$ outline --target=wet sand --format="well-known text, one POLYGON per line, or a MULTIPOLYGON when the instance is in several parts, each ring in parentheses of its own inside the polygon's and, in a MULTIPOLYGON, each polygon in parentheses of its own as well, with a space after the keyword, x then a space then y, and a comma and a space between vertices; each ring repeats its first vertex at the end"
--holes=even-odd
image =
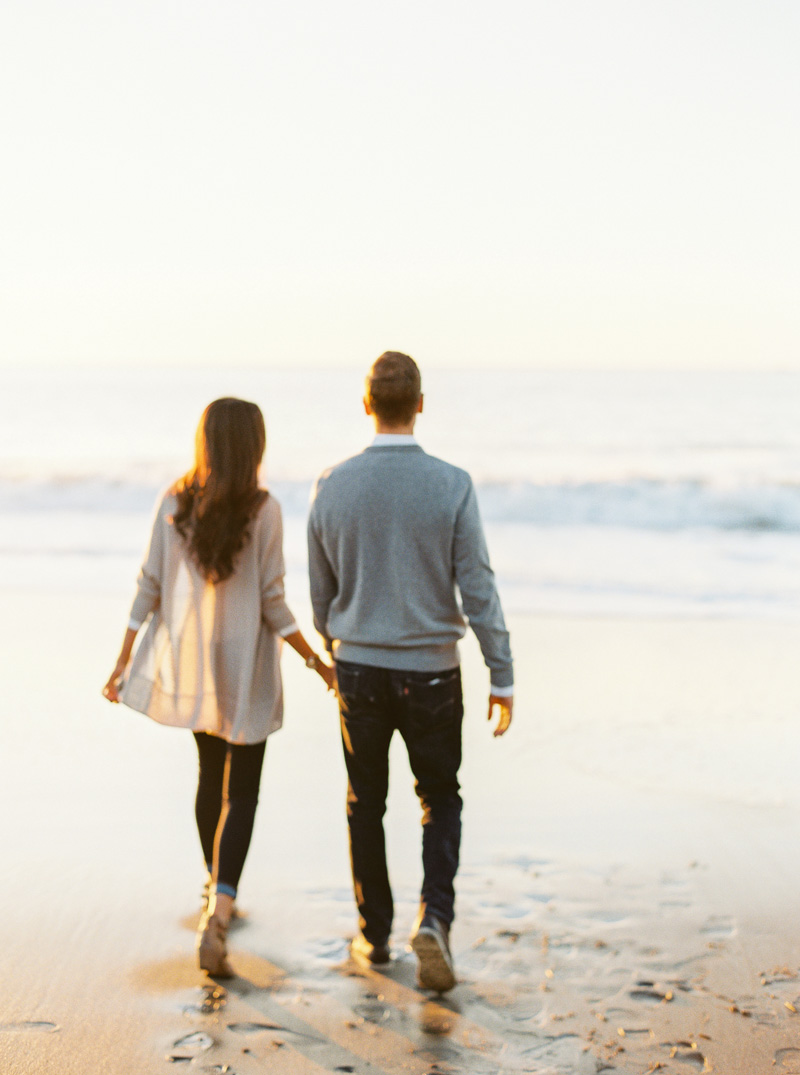
POLYGON ((307 1072, 476 1073, 722 1072, 726 1075, 800 1072, 800 927, 798 923, 800 799, 794 776, 800 752, 800 684, 795 672, 800 625, 761 622, 516 619, 512 623, 520 699, 515 724, 504 740, 494 741, 484 720, 485 677, 474 644, 465 646, 464 840, 453 948, 460 982, 444 999, 416 989, 413 958, 404 950, 419 885, 418 812, 399 743, 394 754, 387 832, 397 902, 393 965, 381 974, 347 958, 354 925, 342 800, 344 781, 334 707, 292 653, 284 654, 288 723, 268 747, 259 819, 240 894, 247 917, 230 936, 235 980, 213 984, 196 969, 193 944, 202 873, 192 814, 195 758, 189 736, 103 702, 98 693, 118 644, 122 600, 98 595, 8 593, 4 593, 2 687, 6 716, 1 771, 5 847, 0 1066, 3 1075, 188 1072, 307 1072))

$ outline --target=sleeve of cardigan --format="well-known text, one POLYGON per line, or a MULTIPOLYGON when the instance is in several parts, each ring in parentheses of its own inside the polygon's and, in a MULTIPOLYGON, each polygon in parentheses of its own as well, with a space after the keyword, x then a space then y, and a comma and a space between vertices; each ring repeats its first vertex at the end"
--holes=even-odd
POLYGON ((278 502, 270 495, 266 503, 266 508, 258 515, 258 522, 262 529, 259 546, 260 550, 261 607, 263 619, 273 633, 285 636, 295 624, 295 618, 285 602, 282 513, 278 502))
POLYGON ((149 545, 137 581, 137 592, 130 611, 129 625, 138 629, 149 615, 158 607, 160 603, 166 534, 165 529, 168 524, 165 515, 164 498, 162 498, 155 515, 149 545))

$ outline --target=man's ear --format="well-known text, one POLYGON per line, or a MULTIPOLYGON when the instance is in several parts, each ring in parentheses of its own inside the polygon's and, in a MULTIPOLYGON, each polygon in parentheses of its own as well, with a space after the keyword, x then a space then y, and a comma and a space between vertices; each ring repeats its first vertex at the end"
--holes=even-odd
POLYGON ((362 401, 364 409, 364 411, 367 416, 371 416, 373 413, 372 409, 370 405, 367 397, 363 397, 362 401))
POLYGON ((417 414, 421 414, 423 411, 423 407, 424 397, 421 393, 419 400, 416 411, 417 414))

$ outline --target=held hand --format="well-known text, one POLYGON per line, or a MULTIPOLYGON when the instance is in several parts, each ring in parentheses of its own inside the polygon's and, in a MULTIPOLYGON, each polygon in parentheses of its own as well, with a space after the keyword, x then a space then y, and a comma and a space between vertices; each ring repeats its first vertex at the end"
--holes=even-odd
POLYGON ((110 702, 115 703, 119 703, 119 689, 127 667, 127 662, 119 660, 102 691, 103 696, 110 702))
POLYGON ((335 667, 319 660, 315 669, 324 681, 329 692, 336 690, 336 674, 335 667))
POLYGON ((498 696, 490 693, 488 715, 488 720, 491 721, 494 715, 495 709, 499 710, 498 722, 493 733, 494 737, 499 737, 505 734, 511 724, 513 708, 513 696, 498 696))

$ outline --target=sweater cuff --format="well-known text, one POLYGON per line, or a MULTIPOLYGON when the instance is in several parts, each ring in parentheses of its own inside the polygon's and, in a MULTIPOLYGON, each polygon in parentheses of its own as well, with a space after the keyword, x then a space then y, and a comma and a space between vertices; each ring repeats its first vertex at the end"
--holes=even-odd
POLYGON ((289 635, 299 631, 299 626, 294 621, 290 624, 281 628, 276 632, 281 638, 285 638, 289 635))

